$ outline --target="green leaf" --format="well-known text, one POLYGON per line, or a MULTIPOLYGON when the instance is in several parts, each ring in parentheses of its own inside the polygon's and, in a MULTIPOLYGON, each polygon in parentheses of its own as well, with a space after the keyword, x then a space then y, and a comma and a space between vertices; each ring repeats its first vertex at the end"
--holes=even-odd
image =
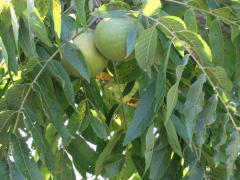
POLYGON ((65 179, 72 180, 76 180, 76 176, 73 167, 72 162, 68 157, 66 153, 62 150, 60 150, 60 151, 56 153, 56 160, 57 158, 56 167, 56 173, 54 175, 57 180, 67 180, 65 179))
POLYGON ((161 30, 164 33, 169 36, 170 35, 168 31, 163 27, 162 26, 161 24, 162 24, 170 30, 174 32, 179 31, 185 30, 186 28, 186 26, 184 22, 181 18, 174 16, 163 16, 159 18, 159 22, 162 23, 158 26, 161 30))
POLYGON ((240 137, 238 132, 236 131, 235 131, 231 134, 229 144, 227 145, 226 150, 227 159, 225 163, 226 163, 227 168, 227 172, 229 176, 232 176, 233 175, 233 171, 236 159, 238 158, 240 149, 240 137))
POLYGON ((1 51, 1 56, 5 61, 8 65, 8 53, 5 47, 1 37, 0 38, 0 49, 1 47, 0 51, 1 49, 0 53, 1 51))
POLYGON ((11 110, 7 110, 5 111, 1 111, 0 114, 0 132, 2 132, 6 127, 10 125, 13 120, 14 116, 16 113, 16 111, 11 110))
POLYGON ((145 158, 145 174, 148 169, 149 169, 152 159, 154 144, 155 144, 154 141, 155 137, 154 139, 154 124, 153 124, 148 128, 145 138, 145 142, 146 146, 144 154, 145 158))
POLYGON ((81 1, 75 0, 74 1, 74 2, 76 10, 77 14, 76 12, 77 17, 77 21, 80 22, 86 29, 86 19, 85 4, 85 0, 79 0, 81 1))
POLYGON ((12 4, 10 4, 10 9, 11 19, 13 32, 15 40, 16 47, 18 47, 19 32, 19 26, 16 14, 14 8, 12 4))
POLYGON ((79 105, 71 117, 68 124, 68 128, 70 132, 72 135, 76 133, 76 132, 80 127, 81 126, 84 124, 84 119, 86 115, 87 107, 87 102, 88 101, 85 100, 81 101, 79 105))
POLYGON ((145 0, 145 2, 142 9, 143 14, 147 16, 151 16, 157 14, 160 10, 162 6, 161 1, 157 0, 145 0))
MULTIPOLYGON (((43 42, 50 47, 52 46, 52 44, 48 37, 48 33, 43 21, 41 18, 39 13, 37 9, 34 8, 34 5, 31 5, 31 2, 27 10, 30 12, 24 12, 24 16, 26 20, 27 18, 28 25, 30 26, 30 30, 35 33, 36 36, 43 42)), ((31 1, 33 0, 28 0, 31 1)))
POLYGON ((149 76, 150 78, 151 72, 151 67, 155 61, 155 57, 157 48, 157 43, 158 39, 157 36, 157 31, 156 26, 152 26, 152 27, 143 31, 140 35, 137 41, 135 51, 136 58, 139 65, 149 76))
POLYGON ((52 83, 50 79, 46 78, 40 78, 33 86, 33 90, 39 94, 41 98, 42 107, 46 116, 47 117, 49 121, 51 121, 60 134, 63 138, 63 144, 66 145, 69 143, 72 137, 67 128, 64 124, 63 117, 63 113, 59 104, 56 99, 54 92, 49 88, 52 87, 52 83))
POLYGON ((17 56, 15 52, 15 48, 14 43, 8 31, 2 22, 0 20, 0 36, 2 40, 2 43, 0 45, 2 47, 5 47, 5 51, 6 50, 4 54, 5 58, 8 57, 8 58, 4 60, 6 61, 9 73, 10 72, 14 72, 16 75, 18 68, 17 60, 16 58, 17 56), (6 53, 7 51, 7 55, 6 53), (4 46, 3 45, 4 43, 4 46))
POLYGON ((173 123, 171 119, 169 119, 168 122, 164 122, 164 125, 166 129, 167 133, 168 141, 174 152, 178 154, 181 158, 183 156, 180 144, 178 138, 176 131, 176 130, 173 123))
POLYGON ((25 126, 27 129, 31 134, 33 138, 33 141, 37 149, 40 154, 40 158, 51 172, 54 172, 55 168, 55 163, 54 165, 55 159, 51 150, 50 146, 47 141, 44 135, 41 131, 41 129, 39 125, 39 121, 40 123, 41 121, 37 115, 29 108, 25 108, 23 111, 25 116, 24 121, 25 126))
POLYGON ((184 21, 188 30, 195 32, 198 32, 198 26, 197 22, 196 15, 195 11, 193 9, 189 9, 185 12, 184 17, 184 21))
POLYGON ((173 43, 173 39, 171 39, 164 45, 163 49, 164 53, 163 57, 164 56, 163 60, 160 63, 160 67, 159 65, 158 73, 156 81, 157 82, 159 83, 156 83, 156 92, 155 90, 156 105, 154 111, 156 112, 160 107, 163 102, 165 94, 166 94, 166 76, 167 68, 170 56, 173 43))
POLYGON ((65 96, 68 101, 69 104, 74 108, 75 108, 75 96, 73 88, 71 82, 70 78, 67 72, 64 68, 58 61, 52 60, 53 61, 49 62, 48 66, 50 70, 53 75, 53 76, 59 83, 63 89, 64 91, 65 96))
POLYGON ((178 97, 178 86, 180 82, 182 75, 182 74, 187 63, 188 63, 189 55, 185 55, 187 56, 184 56, 183 60, 184 64, 182 65, 178 65, 176 69, 176 76, 177 78, 175 83, 169 90, 167 96, 167 110, 165 123, 168 123, 168 121, 177 103, 178 97))
POLYGON ((107 158, 111 153, 113 149, 121 137, 121 132, 118 132, 113 135, 113 136, 107 144, 101 153, 100 153, 96 162, 95 170, 95 174, 98 175, 102 172, 103 168, 103 166, 105 163, 105 161, 107 158))
POLYGON ((73 162, 77 170, 83 175, 82 172, 84 173, 88 172, 90 173, 94 173, 95 165, 98 155, 86 142, 84 139, 79 136, 76 136, 75 139, 73 139, 67 148, 68 153, 72 156, 73 160, 73 162))
POLYGON ((91 123, 91 126, 98 137, 102 139, 107 140, 108 134, 107 130, 106 129, 106 128, 103 123, 100 122, 100 120, 93 116, 91 116, 91 121, 90 119, 91 123))
POLYGON ((66 41, 70 39, 72 37, 76 30, 76 24, 74 18, 70 17, 72 16, 62 15, 61 26, 61 40, 65 42, 66 41))
POLYGON ((188 91, 186 99, 184 106, 183 113, 184 113, 186 129, 188 136, 189 143, 191 144, 192 140, 192 138, 196 124, 196 122, 200 112, 202 111, 203 101, 203 96, 204 96, 202 88, 203 88, 203 84, 206 82, 206 78, 203 74, 198 77, 198 78, 192 85, 188 91))
POLYGON ((219 66, 215 66, 217 67, 207 67, 205 68, 208 75, 214 83, 228 92, 232 92, 231 91, 233 87, 233 85, 230 79, 229 79, 227 74, 224 68, 219 66))
POLYGON ((167 170, 168 166, 170 165, 171 159, 171 149, 167 146, 163 146, 160 142, 158 145, 154 147, 154 151, 150 168, 150 172, 149 177, 151 179, 159 179, 164 175, 167 170))
POLYGON ((189 45, 196 55, 198 60, 199 60, 200 64, 204 66, 211 65, 212 59, 211 49, 210 49, 208 45, 199 34, 186 30, 182 30, 184 31, 176 32, 176 33, 179 38, 189 44, 189 45))
POLYGON ((218 100, 217 95, 213 95, 208 101, 207 103, 204 107, 202 111, 199 116, 198 120, 197 121, 195 133, 195 137, 196 143, 200 149, 201 151, 202 146, 204 143, 207 137, 206 134, 206 126, 209 125, 210 125, 216 121, 216 112, 218 100))
POLYGON ((48 12, 51 5, 50 3, 52 3, 48 0, 34 0, 34 4, 37 9, 38 10, 41 17, 43 19, 45 18, 48 12))
POLYGON ((155 105, 155 99, 153 95, 154 93, 155 95, 155 78, 147 79, 149 78, 145 77, 141 84, 140 97, 140 101, 138 106, 136 110, 135 111, 134 116, 128 127, 126 135, 124 139, 124 145, 128 144, 130 142, 142 134, 145 130, 151 123, 153 119, 154 115, 155 105))
POLYGON ((71 43, 66 43, 66 44, 63 49, 62 52, 63 57, 65 61, 67 61, 70 66, 80 74, 78 75, 80 75, 89 82, 90 82, 90 77, 88 67, 81 52, 80 51, 78 47, 71 43))
POLYGON ((11 133, 9 141, 10 145, 10 148, 12 152, 13 158, 17 168, 25 177, 26 178, 30 180, 41 180, 42 178, 40 172, 40 171, 37 165, 33 160, 29 158, 29 151, 26 144, 23 141, 19 136, 12 134, 11 133))
POLYGON ((210 26, 209 39, 209 43, 212 51, 213 61, 216 65, 223 66, 224 66, 224 52, 225 54, 224 45, 224 40, 223 33, 221 27, 221 22, 219 20, 215 20, 214 22, 213 20, 211 27, 210 26))
POLYGON ((51 0, 51 11, 52 17, 54 24, 54 29, 56 34, 59 39, 60 39, 61 29, 61 2, 58 0, 51 0))
POLYGON ((21 18, 20 21, 19 26, 20 24, 19 33, 19 44, 25 55, 29 58, 33 59, 37 59, 38 57, 36 50, 36 47, 34 41, 33 35, 26 26, 23 20, 21 18))
POLYGON ((16 167, 13 163, 8 161, 9 162, 4 161, 0 161, 0 175, 1 179, 8 180, 24 180, 24 177, 20 174, 16 168, 16 167))
POLYGON ((128 33, 127 38, 127 42, 126 40, 127 46, 127 51, 126 58, 131 55, 132 52, 134 51, 136 42, 137 40, 137 30, 135 26, 131 26, 128 33))

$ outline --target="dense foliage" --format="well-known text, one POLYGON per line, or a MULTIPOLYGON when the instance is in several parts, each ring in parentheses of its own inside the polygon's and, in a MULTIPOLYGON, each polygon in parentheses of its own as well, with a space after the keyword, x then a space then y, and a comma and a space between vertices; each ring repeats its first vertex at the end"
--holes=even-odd
MULTIPOLYGON (((122 1, 88 0, 0 0, 0 156, 0 178, 5 180, 76 179, 76 170, 85 179, 91 177, 117 179, 162 179, 166 180, 189 179, 211 179, 215 180, 240 179, 240 68, 240 0, 126 0, 122 1), (117 52, 113 44, 104 43, 114 55, 124 52, 135 59, 127 61, 109 60, 105 70, 91 79, 87 63, 84 58, 84 53, 72 42, 82 33, 94 28, 105 18, 131 18, 136 24, 127 30, 127 34, 120 36, 119 28, 112 26, 110 30, 103 25, 107 34, 122 38, 117 52), (61 64, 63 60, 68 62, 81 78, 72 77, 66 67, 61 64), (125 49, 121 46, 125 42, 125 49)), ((101 46, 107 38, 98 37, 98 43, 103 52, 108 51, 101 46)))

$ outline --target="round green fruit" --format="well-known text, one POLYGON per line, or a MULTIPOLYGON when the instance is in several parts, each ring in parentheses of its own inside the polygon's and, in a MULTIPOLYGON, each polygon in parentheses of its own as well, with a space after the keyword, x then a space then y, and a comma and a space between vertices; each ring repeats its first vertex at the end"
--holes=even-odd
POLYGON ((114 61, 120 61, 129 60, 134 58, 134 53, 130 55, 130 56, 126 58, 126 49, 127 51, 126 42, 129 30, 133 27, 135 26, 134 19, 128 17, 124 17, 122 18, 106 18, 101 21, 97 26, 95 32, 95 42, 97 47, 101 54, 102 54, 109 59, 113 60, 114 61))
MULTIPOLYGON (((99 73, 103 71, 107 64, 107 59, 99 53, 96 47, 95 48, 94 36, 94 32, 90 30, 87 32, 85 32, 81 34, 73 40, 73 43, 79 48, 81 52, 84 57, 86 63, 88 67, 90 73, 90 77, 94 77, 99 73)), ((68 71, 71 76, 76 77, 81 77, 81 76, 67 61, 63 59, 62 62, 62 63, 68 71)))

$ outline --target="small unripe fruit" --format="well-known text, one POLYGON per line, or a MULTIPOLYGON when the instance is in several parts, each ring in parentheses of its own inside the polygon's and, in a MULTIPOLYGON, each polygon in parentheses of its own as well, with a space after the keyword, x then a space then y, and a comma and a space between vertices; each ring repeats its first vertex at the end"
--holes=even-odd
POLYGON ((97 26, 95 32, 95 42, 97 47, 101 54, 102 54, 109 59, 115 61, 122 61, 132 59, 134 58, 134 55, 132 54, 127 58, 126 59, 127 43, 126 45, 127 38, 129 31, 135 24, 133 19, 128 17, 124 17, 122 18, 106 18, 101 21, 97 26))
MULTIPOLYGON (((99 73, 103 71, 107 64, 107 59, 99 53, 99 52, 95 46, 94 37, 94 32, 90 30, 87 32, 85 32, 81 34, 73 40, 73 43, 79 48, 81 52, 84 57, 86 63, 88 67, 90 73, 90 77, 94 77, 99 73)), ((76 77, 81 77, 81 76, 67 61, 63 59, 62 62, 62 63, 68 71, 71 76, 76 77)))

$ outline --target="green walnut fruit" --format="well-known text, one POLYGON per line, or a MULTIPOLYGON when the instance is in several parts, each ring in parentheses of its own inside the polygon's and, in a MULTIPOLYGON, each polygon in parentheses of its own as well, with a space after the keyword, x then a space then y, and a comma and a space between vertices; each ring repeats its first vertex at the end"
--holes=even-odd
POLYGON ((129 31, 132 27, 133 29, 135 25, 134 19, 127 17, 123 17, 121 18, 106 18, 101 21, 97 26, 95 32, 95 42, 97 47, 101 54, 102 54, 109 59, 115 61, 120 61, 129 60, 134 58, 134 53, 130 55, 130 56, 126 58, 126 54, 127 47, 126 42, 129 31))
MULTIPOLYGON (((80 50, 82 54, 83 55, 87 65, 90 73, 90 77, 94 77, 99 73, 103 71, 107 64, 107 59, 103 56, 100 54, 95 45, 94 38, 94 32, 90 30, 87 32, 85 32, 81 34, 73 40, 73 42, 80 50)), ((62 63, 68 71, 71 76, 80 78, 82 76, 76 71, 74 67, 71 66, 67 61, 63 59, 62 62, 62 63)))

